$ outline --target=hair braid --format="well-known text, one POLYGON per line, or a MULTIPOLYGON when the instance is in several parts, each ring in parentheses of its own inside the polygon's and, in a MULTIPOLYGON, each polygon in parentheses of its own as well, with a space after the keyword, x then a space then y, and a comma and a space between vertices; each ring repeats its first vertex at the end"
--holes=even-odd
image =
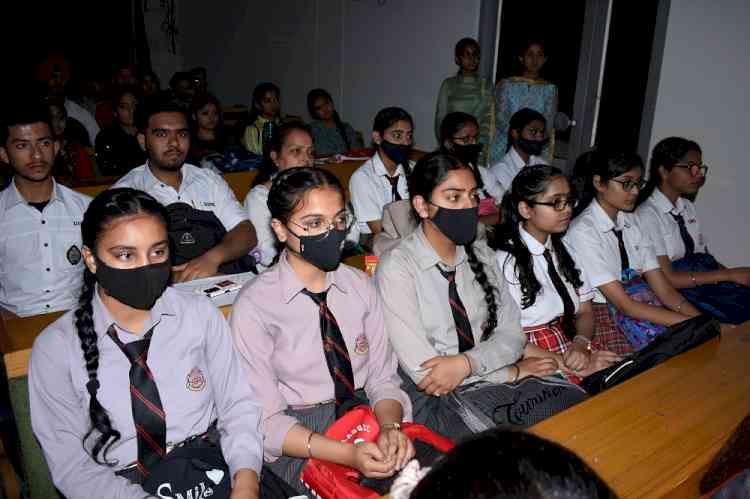
POLYGON ((495 294, 495 289, 489 281, 482 262, 478 259, 471 243, 464 247, 468 257, 468 262, 471 269, 475 276, 476 280, 480 285, 485 295, 485 300, 487 307, 487 319, 483 327, 481 340, 484 341, 491 337, 497 325, 497 314, 498 306, 495 294))

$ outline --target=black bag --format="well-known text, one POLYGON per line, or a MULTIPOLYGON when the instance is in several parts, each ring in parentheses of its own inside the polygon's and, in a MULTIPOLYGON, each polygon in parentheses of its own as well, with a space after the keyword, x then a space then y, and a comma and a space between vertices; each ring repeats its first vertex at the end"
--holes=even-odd
POLYGON ((593 395, 627 380, 672 357, 698 346, 720 334, 720 323, 708 316, 702 315, 684 321, 672 326, 664 333, 657 337, 645 347, 614 365, 590 375, 582 380, 581 386, 593 395))
MULTIPOLYGON (((180 265, 200 256, 221 242, 227 232, 223 225, 213 212, 196 209, 186 203, 173 203, 166 207, 169 218, 169 236, 172 265, 180 265)), ((219 272, 226 274, 242 273, 250 271, 257 274, 256 262, 252 256, 248 255, 236 260, 222 264, 219 268, 219 272)))

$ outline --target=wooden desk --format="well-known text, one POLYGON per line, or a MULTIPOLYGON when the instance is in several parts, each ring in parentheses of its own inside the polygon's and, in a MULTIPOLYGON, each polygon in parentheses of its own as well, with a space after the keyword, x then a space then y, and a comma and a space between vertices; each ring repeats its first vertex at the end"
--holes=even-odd
POLYGON ((600 474, 621 498, 698 497, 698 485, 713 458, 738 425, 750 412, 750 321, 734 330, 695 349, 672 359, 610 390, 534 426, 531 432, 559 443, 575 452, 600 474))

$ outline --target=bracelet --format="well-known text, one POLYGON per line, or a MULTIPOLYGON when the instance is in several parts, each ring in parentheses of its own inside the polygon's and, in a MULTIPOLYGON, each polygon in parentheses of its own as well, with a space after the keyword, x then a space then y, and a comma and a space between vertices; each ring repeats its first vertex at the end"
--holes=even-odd
POLYGON ((469 358, 465 353, 462 353, 461 355, 465 360, 469 369, 469 373, 468 376, 470 376, 473 374, 473 370, 470 359, 469 358))
POLYGON ((312 458, 311 443, 312 438, 315 433, 314 431, 311 431, 308 436, 306 445, 308 453, 308 458, 312 458))
POLYGON ((689 274, 690 279, 692 280, 693 286, 694 287, 698 287, 698 284, 696 279, 693 273, 691 271, 689 274))
POLYGON ((389 422, 387 423, 381 424, 380 427, 382 429, 395 429, 400 431, 401 429, 401 424, 398 422, 389 422))
POLYGON ((573 342, 580 340, 582 340, 585 345, 587 350, 591 351, 592 349, 591 340, 582 335, 575 335, 573 339, 573 342))
POLYGON ((680 313, 682 305, 686 302, 686 299, 684 297, 678 304, 675 308, 675 312, 680 313))
POLYGON ((510 379, 510 383, 513 383, 517 381, 520 375, 520 369, 518 365, 514 363, 509 367, 515 367, 516 371, 514 378, 511 381, 510 379))

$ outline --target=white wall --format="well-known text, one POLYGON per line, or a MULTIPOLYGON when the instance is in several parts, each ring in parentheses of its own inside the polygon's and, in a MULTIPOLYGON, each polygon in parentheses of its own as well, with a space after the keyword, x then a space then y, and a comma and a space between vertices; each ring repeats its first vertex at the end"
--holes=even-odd
POLYGON ((697 205, 703 229, 709 240, 709 247, 719 260, 728 265, 750 265, 750 209, 747 203, 750 184, 750 167, 748 160, 750 101, 746 93, 750 88, 749 37, 750 15, 747 0, 672 0, 652 135, 651 148, 662 138, 673 135, 691 138, 700 144, 704 152, 704 162, 710 166, 709 176, 697 199, 697 205))
POLYGON ((181 3, 179 14, 183 60, 186 68, 202 65, 207 67, 212 90, 225 104, 248 103, 253 87, 260 81, 273 81, 281 87, 283 112, 308 117, 305 100, 308 89, 320 86, 332 93, 341 117, 369 137, 374 116, 381 107, 396 105, 406 108, 416 120, 416 146, 430 150, 436 143, 433 133, 434 110, 439 86, 443 79, 457 70, 453 60, 453 48, 457 40, 465 36, 477 37, 480 0, 278 0, 271 2, 232 0, 212 0, 208 2, 181 3))

